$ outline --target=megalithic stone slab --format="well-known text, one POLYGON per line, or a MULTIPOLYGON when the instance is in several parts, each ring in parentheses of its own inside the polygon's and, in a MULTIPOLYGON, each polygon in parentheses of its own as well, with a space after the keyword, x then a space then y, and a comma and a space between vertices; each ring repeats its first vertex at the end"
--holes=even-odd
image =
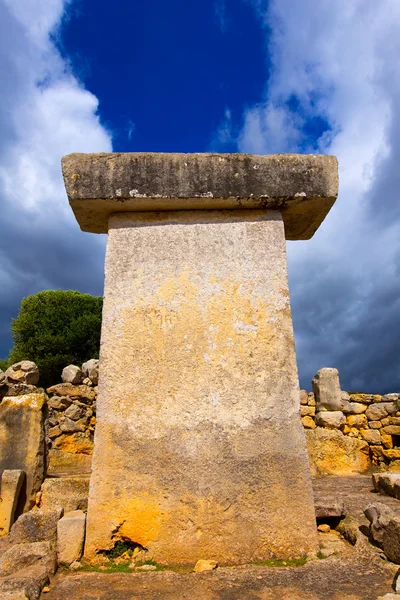
POLYGON ((337 165, 333 157, 254 157, 235 155, 145 155, 73 155, 64 159, 64 175, 69 198, 82 227, 96 231, 96 218, 107 219, 108 237, 95 446, 90 487, 85 555, 89 558, 123 540, 144 547, 155 561, 166 564, 193 564, 204 557, 224 565, 304 555, 317 549, 315 516, 304 432, 299 415, 299 392, 286 265, 285 237, 307 237, 321 216, 310 212, 307 223, 300 224, 310 205, 332 203, 337 192, 337 165), (283 215, 299 202, 302 208, 297 224, 283 215), (233 208, 234 198, 248 202, 233 208), (253 175, 262 168, 263 178, 253 175))
POLYGON ((24 471, 18 470, 4 470, 1 475, 0 488, 0 537, 8 534, 14 522, 14 517, 21 489, 25 476, 24 471))
POLYGON ((26 395, 4 398, 0 405, 0 469, 23 470, 26 476, 23 484, 17 509, 17 516, 23 512, 31 509, 35 503, 35 497, 40 488, 44 474, 44 420, 43 409, 48 397, 43 393, 32 393, 26 395))

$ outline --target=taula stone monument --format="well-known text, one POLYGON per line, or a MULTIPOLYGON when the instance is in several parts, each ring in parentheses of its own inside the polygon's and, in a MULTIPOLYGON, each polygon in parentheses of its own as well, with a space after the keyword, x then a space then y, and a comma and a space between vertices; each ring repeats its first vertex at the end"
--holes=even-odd
POLYGON ((63 158, 63 173, 70 204, 83 231, 108 234, 96 433, 90 489, 85 554, 88 559, 122 540, 148 550, 150 556, 160 564, 192 564, 202 558, 233 564, 304 555, 317 549, 316 527, 306 443, 299 412, 299 389, 288 287, 285 240, 306 240, 313 235, 336 199, 338 188, 337 162, 334 156, 129 153, 125 154, 73 154, 63 158))

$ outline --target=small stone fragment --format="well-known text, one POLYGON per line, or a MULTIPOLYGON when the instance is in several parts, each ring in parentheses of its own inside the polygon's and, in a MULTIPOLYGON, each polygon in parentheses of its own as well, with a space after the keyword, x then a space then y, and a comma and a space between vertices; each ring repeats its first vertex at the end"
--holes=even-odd
POLYGON ((300 408, 300 413, 301 417, 310 416, 312 417, 315 416, 315 407, 301 405, 300 408))
POLYGON ((46 586, 42 589, 42 593, 48 593, 50 592, 50 588, 47 586, 46 586))
POLYGON ((157 570, 157 569, 156 565, 146 564, 145 564, 135 567, 135 570, 138 571, 153 571, 157 570))
POLYGON ((348 415, 346 422, 349 427, 360 429, 362 429, 360 428, 366 429, 368 425, 367 418, 365 414, 358 414, 356 415, 348 415))
POLYGON ((315 429, 316 427, 316 425, 314 419, 310 416, 305 416, 301 418, 301 421, 305 429, 315 429))
POLYGON ((48 400, 47 404, 49 408, 56 410, 64 410, 70 406, 72 402, 73 401, 64 396, 60 397, 54 396, 48 400))
POLYGON ((65 416, 75 421, 77 421, 84 415, 84 411, 79 407, 74 404, 73 404, 64 412, 65 416))
POLYGON ((218 565, 217 561, 200 559, 201 560, 198 560, 193 570, 194 572, 198 572, 209 571, 216 569, 218 565))
POLYGON ((321 523, 323 524, 318 525, 317 530, 320 532, 325 533, 329 533, 331 529, 329 525, 327 524, 321 523))

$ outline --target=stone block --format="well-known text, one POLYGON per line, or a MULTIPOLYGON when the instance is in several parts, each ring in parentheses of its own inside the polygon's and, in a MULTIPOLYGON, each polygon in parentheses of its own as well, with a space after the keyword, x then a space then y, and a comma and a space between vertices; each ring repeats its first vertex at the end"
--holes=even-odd
POLYGON ((396 460, 400 459, 400 449, 396 448, 392 449, 385 449, 383 450, 383 454, 385 457, 386 458, 390 460, 396 460))
POLYGON ((57 506, 62 506, 65 513, 77 510, 83 510, 87 508, 87 502, 89 491, 89 477, 84 477, 77 476, 73 477, 49 478, 42 483, 40 507, 57 506))
POLYGON ((369 420, 368 425, 370 429, 378 430, 382 428, 382 423, 379 421, 370 421, 369 420))
POLYGON ((49 573, 46 564, 42 565, 40 560, 35 564, 31 565, 5 577, 0 578, 0 600, 38 600, 41 596, 41 592, 49 583, 49 573))
POLYGON ((82 475, 91 473, 92 456, 87 454, 81 454, 66 452, 61 450, 51 449, 48 454, 48 462, 47 475, 51 477, 61 477, 71 475, 82 475))
POLYGON ((351 402, 347 402, 342 400, 342 412, 346 414, 355 414, 353 415, 365 413, 367 409, 367 405, 361 403, 351 402))
POLYGON ((12 525, 14 522, 14 517, 20 493, 25 477, 24 471, 18 470, 4 470, 1 475, 0 486, 0 537, 8 534, 12 525))
POLYGON ((364 439, 368 444, 377 445, 381 444, 381 437, 380 432, 376 430, 360 429, 360 433, 363 440, 364 439))
POLYGON ((13 543, 27 543, 47 541, 55 543, 57 534, 57 524, 63 513, 63 509, 60 505, 55 507, 46 507, 38 509, 34 509, 21 515, 14 524, 11 529, 10 535, 13 543))
POLYGON ((349 427, 359 429, 365 429, 368 427, 368 423, 367 418, 365 414, 359 414, 351 415, 351 414, 347 416, 346 422, 349 427))
POLYGON ((47 573, 53 575, 56 569, 56 555, 50 542, 46 541, 42 542, 15 544, 0 556, 0 577, 6 577, 30 566, 39 564, 46 569, 47 573))
POLYGON ((309 416, 314 417, 316 412, 315 407, 309 406, 308 405, 306 406, 301 405, 300 408, 300 413, 301 417, 309 416))
POLYGON ((28 510, 34 505, 36 494, 39 490, 44 476, 44 420, 43 408, 47 399, 45 393, 36 393, 14 397, 5 397, 0 405, 0 470, 23 470, 26 475, 21 492, 21 508, 17 507, 17 513, 28 510))
POLYGON ((312 476, 329 475, 349 475, 355 473, 366 473, 370 467, 369 448, 368 444, 364 441, 344 435, 341 431, 317 427, 314 431, 306 430, 306 436, 312 476))
POLYGON ((388 415, 388 412, 386 407, 384 403, 375 403, 377 404, 372 404, 367 408, 366 412, 366 416, 368 420, 374 421, 378 421, 384 418, 388 415))
POLYGON ((68 397, 71 401, 75 400, 79 400, 85 403, 92 403, 96 398, 96 394, 94 389, 88 386, 84 385, 74 385, 70 383, 63 383, 52 386, 47 389, 48 394, 61 397, 68 397))
POLYGON ((326 411, 341 411, 342 407, 342 393, 340 389, 339 376, 338 370, 333 368, 323 368, 317 372, 312 381, 312 386, 316 401, 317 412, 326 411))
POLYGON ((333 156, 311 155, 300 155, 198 154, 134 153, 102 154, 73 154, 63 157, 62 164, 64 180, 69 201, 82 230, 97 233, 107 233, 109 215, 119 213, 157 211, 180 211, 184 210, 203 211, 227 209, 226 215, 232 210, 255 209, 282 210, 286 239, 309 239, 317 229, 335 201, 338 191, 337 159, 333 156))
POLYGON ((314 502, 315 504, 315 509, 316 519, 335 518, 341 518, 346 515, 346 511, 345 506, 343 500, 337 498, 337 497, 326 495, 316 494, 314 502))
POLYGON ((387 435, 391 435, 400 436, 400 426, 396 425, 386 425, 381 429, 381 433, 387 435))
POLYGON ((300 390, 300 404, 303 405, 307 405, 308 403, 308 395, 306 390, 300 390))
POLYGON ((341 411, 324 411, 322 412, 317 412, 315 417, 315 421, 317 426, 322 427, 333 429, 338 429, 344 426, 346 422, 346 419, 344 415, 341 411))
POLYGON ((67 513, 58 523, 57 530, 57 555, 58 563, 69 565, 81 558, 84 543, 86 518, 85 514, 82 511, 78 510, 67 513))
POLYGON ((370 524, 370 535, 373 541, 381 547, 383 543, 383 537, 386 529, 390 521, 394 518, 394 514, 392 510, 384 504, 380 502, 376 502, 370 505, 363 511, 370 524))

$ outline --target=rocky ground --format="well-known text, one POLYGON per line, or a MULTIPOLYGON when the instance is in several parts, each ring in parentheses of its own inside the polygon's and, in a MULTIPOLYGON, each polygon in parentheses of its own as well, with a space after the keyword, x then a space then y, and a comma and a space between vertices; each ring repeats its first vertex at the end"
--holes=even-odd
POLYGON ((195 573, 189 572, 185 573, 166 570, 154 572, 134 573, 69 572, 61 570, 53 580, 50 591, 40 597, 52 600, 165 600, 171 599, 226 600, 375 600, 392 592, 392 582, 398 566, 386 560, 381 550, 369 543, 366 537, 368 522, 363 513, 365 507, 377 501, 384 503, 400 516, 400 503, 397 499, 378 495, 372 492, 371 477, 333 477, 314 480, 316 503, 329 504, 329 498, 334 503, 344 501, 347 515, 358 521, 359 539, 354 546, 333 530, 319 534, 323 558, 312 560, 301 566, 267 565, 255 565, 219 568, 211 572, 195 573))

